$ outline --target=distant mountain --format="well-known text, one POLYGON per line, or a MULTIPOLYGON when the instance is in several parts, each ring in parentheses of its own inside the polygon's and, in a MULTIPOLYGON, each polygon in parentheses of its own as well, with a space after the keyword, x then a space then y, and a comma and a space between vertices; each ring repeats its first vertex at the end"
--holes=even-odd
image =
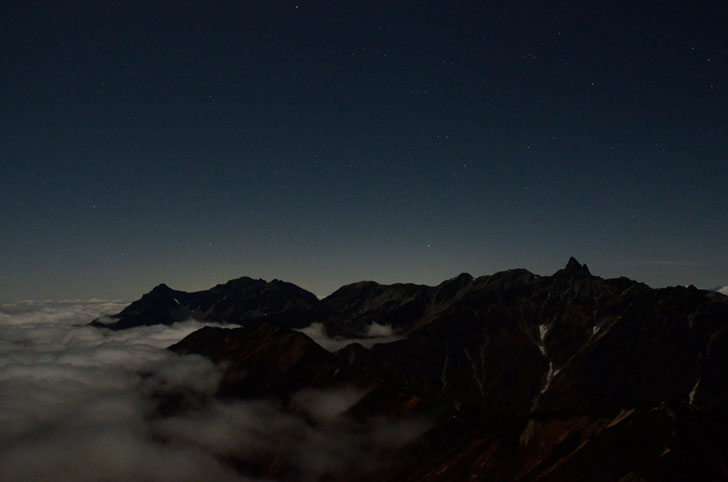
MULTIPOLYGON (((604 279, 592 275, 586 266, 571 258, 565 267, 550 276, 537 276, 525 270, 512 270, 475 278, 464 274, 433 287, 409 284, 381 285, 370 281, 344 286, 322 301, 299 307, 301 319, 322 322, 333 335, 357 334, 374 322, 391 326, 405 338, 368 349, 353 343, 335 353, 325 352, 302 334, 285 327, 288 314, 282 322, 269 317, 235 330, 206 328, 192 334, 171 348, 177 352, 203 354, 224 368, 220 397, 277 397, 283 402, 302 388, 322 389, 355 386, 368 394, 349 411, 357 417, 383 417, 393 420, 427 417, 433 428, 391 456, 375 477, 384 480, 728 480, 728 302, 728 298, 692 287, 654 289, 626 278, 604 279)), ((258 462, 255 475, 274 478, 282 473, 274 460, 258 462)), ((168 303, 151 303, 169 314, 174 307, 168 303)), ((373 475, 350 474, 352 479, 365 479, 373 475)), ((181 306, 195 306, 177 297, 181 306)), ((140 313, 152 313, 142 303, 140 313)))
POLYGON ((367 326, 372 324, 389 325, 399 331, 405 332, 411 330, 419 324, 441 312, 460 299, 472 285, 474 278, 468 274, 462 274, 457 277, 446 281, 435 287, 412 284, 381 285, 371 281, 362 282, 345 285, 321 301, 328 316, 325 322, 331 334, 344 335, 355 335, 365 330, 367 326))
MULTIPOLYGON (((356 283, 344 286, 329 296, 322 300, 329 318, 325 322, 330 333, 338 335, 355 335, 362 332, 371 323, 375 323, 390 325, 400 332, 407 333, 428 324, 456 304, 478 292, 496 285, 500 288, 506 288, 516 283, 525 282, 541 278, 523 269, 516 269, 494 275, 475 278, 465 272, 434 287, 422 285, 408 284, 381 285, 371 281, 356 283)), ((588 268, 571 258, 563 272, 569 273, 575 277, 590 276, 588 268)))
POLYGON ((94 320, 91 324, 97 326, 103 326, 113 329, 122 329, 145 325, 168 324, 193 318, 202 321, 212 321, 242 324, 268 319, 275 320, 291 327, 301 327, 310 324, 309 317, 315 315, 320 304, 315 295, 291 283, 275 280, 268 282, 258 279, 242 277, 214 287, 208 290, 189 293, 172 289, 162 283, 117 314, 105 319, 94 320))

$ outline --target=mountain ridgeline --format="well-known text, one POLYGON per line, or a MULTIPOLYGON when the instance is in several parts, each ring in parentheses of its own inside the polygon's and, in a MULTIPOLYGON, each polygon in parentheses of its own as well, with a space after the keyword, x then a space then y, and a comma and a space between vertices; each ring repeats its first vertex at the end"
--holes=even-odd
MULTIPOLYGON (((586 266, 571 258, 566 266, 550 276, 538 276, 520 268, 477 278, 464 274, 435 286, 363 282, 346 285, 322 300, 292 284, 241 278, 202 292, 186 293, 160 285, 111 319, 97 320, 93 325, 116 329, 195 318, 241 325, 236 328, 202 328, 170 348, 178 353, 198 353, 220 364, 224 374, 219 389, 219 397, 288 399, 301 389, 331 389, 354 386, 367 393, 349 412, 356 417, 425 418, 432 428, 392 454, 374 476, 382 480, 727 480, 728 472, 728 296, 691 287, 655 289, 626 278, 604 279, 592 275, 586 266), (372 333, 372 326, 389 326, 399 339, 367 348, 356 342, 330 353, 296 329, 319 323, 331 337, 356 340, 372 333)), ((254 473, 240 463, 242 473, 273 478, 292 473, 271 461, 257 461, 254 473)), ((351 473, 349 479, 373 477, 373 473, 351 473)))
POLYGON ((244 324, 267 318, 291 327, 299 327, 309 325, 311 316, 315 316, 319 307, 319 301, 315 295, 291 283, 275 280, 268 282, 258 279, 242 277, 214 287, 208 290, 189 293, 184 291, 174 290, 163 284, 158 285, 151 291, 108 320, 98 319, 91 323, 96 326, 105 326, 112 329, 121 329, 154 324, 170 324, 192 318, 202 321, 215 321, 240 324, 244 324))

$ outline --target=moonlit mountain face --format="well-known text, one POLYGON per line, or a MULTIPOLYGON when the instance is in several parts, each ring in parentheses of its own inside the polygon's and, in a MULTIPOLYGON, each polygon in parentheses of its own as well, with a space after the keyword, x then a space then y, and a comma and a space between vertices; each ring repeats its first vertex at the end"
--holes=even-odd
POLYGON ((555 480, 721 480, 728 476, 722 460, 728 448, 728 390, 728 297, 690 287, 655 289, 626 278, 602 279, 573 258, 550 277, 519 269, 477 277, 464 274, 434 286, 362 282, 344 286, 320 301, 294 285, 243 278, 192 294, 161 285, 125 308, 118 302, 22 302, 0 306, 0 420, 5 428, 0 441, 0 480, 11 480, 555 480), (204 320, 169 318, 184 309, 204 320), (209 313, 222 313, 225 319, 213 320, 209 313))

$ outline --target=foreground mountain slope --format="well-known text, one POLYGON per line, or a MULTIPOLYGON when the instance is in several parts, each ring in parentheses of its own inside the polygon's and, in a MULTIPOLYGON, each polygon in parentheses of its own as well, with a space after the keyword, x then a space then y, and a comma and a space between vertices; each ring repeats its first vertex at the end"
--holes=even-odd
POLYGON ((224 375, 220 390, 220 396, 250 397, 283 396, 308 388, 330 387, 336 383, 338 366, 335 362, 335 357, 302 333, 290 330, 274 322, 267 321, 259 324, 233 329, 206 327, 188 336, 169 348, 173 351, 180 353, 195 353, 205 356, 215 362, 224 364, 224 375))
POLYGON ((286 397, 304 387, 323 389, 350 385, 369 392, 350 412, 363 417, 383 416, 396 420, 427 416, 434 427, 394 455, 378 477, 393 480, 728 480, 728 329, 728 298, 688 286, 656 290, 625 278, 602 280, 573 258, 552 276, 538 276, 521 269, 475 278, 464 275, 432 288, 416 285, 381 286, 371 282, 348 285, 321 302, 325 309, 317 313, 333 333, 356 333, 371 322, 386 323, 406 334, 406 338, 367 349, 355 343, 331 354, 320 350, 302 334, 266 320, 257 326, 236 330, 206 329, 192 334, 172 349, 206 356, 226 367, 220 396, 286 397))

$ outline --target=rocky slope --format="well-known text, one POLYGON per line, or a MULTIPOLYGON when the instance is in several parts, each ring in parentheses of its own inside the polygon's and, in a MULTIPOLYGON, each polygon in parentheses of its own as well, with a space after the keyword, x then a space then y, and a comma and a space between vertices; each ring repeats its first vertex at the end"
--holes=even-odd
MULTIPOLYGON (((655 289, 625 278, 601 279, 572 258, 565 267, 550 276, 538 276, 522 269, 475 278, 465 274, 434 287, 404 284, 385 286, 370 282, 347 285, 320 302, 311 300, 308 311, 301 309, 301 320, 322 322, 332 334, 349 335, 362 332, 373 322, 390 325, 405 338, 366 349, 354 343, 334 353, 326 352, 301 333, 290 331, 290 319, 242 317, 237 321, 258 320, 254 324, 233 330, 207 328, 192 334, 171 349, 206 356, 225 367, 220 397, 276 397, 284 402, 302 388, 324 389, 353 386, 368 393, 349 411, 360 418, 385 417, 395 421, 426 417, 433 428, 390 455, 386 464, 375 476, 387 480, 728 480, 728 297, 690 287, 655 289)), ((176 292, 171 293, 181 304, 208 313, 176 292)), ((278 473, 264 464, 254 475, 275 477, 278 473)), ((153 313, 141 299, 133 313, 153 313)), ((175 306, 151 303, 163 314, 171 313, 175 306)), ((372 477, 354 473, 347 477, 372 477)))

